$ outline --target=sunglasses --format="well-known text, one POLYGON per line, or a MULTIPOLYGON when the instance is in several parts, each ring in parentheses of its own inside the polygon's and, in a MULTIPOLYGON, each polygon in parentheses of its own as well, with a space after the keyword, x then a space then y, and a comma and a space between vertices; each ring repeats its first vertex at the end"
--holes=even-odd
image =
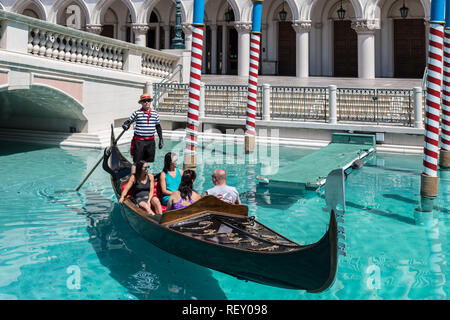
POLYGON ((150 166, 147 166, 143 167, 144 170, 149 171, 150 170, 150 166))
POLYGON ((142 102, 140 103, 149 103, 153 101, 150 99, 145 99, 140 101, 142 102))

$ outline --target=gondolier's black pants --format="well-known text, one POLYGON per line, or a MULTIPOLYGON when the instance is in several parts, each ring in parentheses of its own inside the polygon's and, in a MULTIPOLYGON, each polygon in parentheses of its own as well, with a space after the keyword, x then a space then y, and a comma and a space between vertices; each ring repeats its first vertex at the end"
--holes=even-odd
POLYGON ((136 163, 141 160, 145 160, 144 161, 153 163, 154 162, 155 152, 155 140, 141 140, 135 139, 134 142, 134 151, 133 162, 136 163))

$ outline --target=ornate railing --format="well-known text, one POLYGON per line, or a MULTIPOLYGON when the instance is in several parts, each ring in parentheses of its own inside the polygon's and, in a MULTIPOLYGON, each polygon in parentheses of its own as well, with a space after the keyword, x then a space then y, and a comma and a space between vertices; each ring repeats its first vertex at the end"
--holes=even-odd
MULTIPOLYGON (((344 122, 387 124, 393 124, 401 126, 414 126, 414 89, 375 89, 353 88, 336 88, 336 109, 337 121, 344 122)), ((264 108, 262 87, 258 87, 257 110, 257 119, 289 120, 323 122, 329 122, 330 118, 330 91, 328 87, 304 87, 272 86, 270 92, 269 107, 264 108), (269 110, 266 118, 263 113, 264 109, 269 110)), ((245 118, 247 102, 247 85, 204 85, 204 117, 222 117, 245 118)), ((189 85, 167 84, 154 84, 155 95, 161 95, 161 101, 158 106, 158 111, 176 114, 187 112, 188 96, 189 85)), ((423 100, 421 102, 423 109, 423 100)))
POLYGON ((17 51, 39 57, 104 68, 125 71, 163 78, 170 74, 181 58, 177 55, 140 46, 123 41, 101 36, 93 33, 82 31, 17 14, 0 10, 0 30, 1 48, 8 51, 10 45, 14 47, 13 51, 17 51), (28 32, 28 43, 18 43, 25 38, 23 32, 28 32), (9 37, 3 37, 7 31, 9 37), (4 40, 1 38, 9 38, 4 40))

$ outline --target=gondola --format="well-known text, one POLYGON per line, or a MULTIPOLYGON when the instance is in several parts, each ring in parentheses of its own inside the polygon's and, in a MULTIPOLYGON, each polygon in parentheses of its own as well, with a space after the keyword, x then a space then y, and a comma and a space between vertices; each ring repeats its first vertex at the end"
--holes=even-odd
MULTIPOLYGON (((248 207, 244 205, 232 205, 222 201, 213 196, 207 196, 189 206, 179 210, 167 211, 161 216, 149 216, 133 202, 133 197, 128 197, 120 206, 122 215, 131 227, 141 236, 152 244, 169 253, 206 267, 231 275, 243 280, 248 280, 267 285, 284 288, 304 290, 315 293, 323 291, 333 284, 337 267, 337 224, 334 210, 330 210, 330 216, 328 230, 318 242, 307 245, 299 245, 267 227, 248 214, 248 207)), ((122 155, 115 142, 113 129, 110 148, 106 149, 102 168, 111 175, 111 184, 118 200, 120 197, 123 184, 128 180, 131 170, 131 163, 122 155)))

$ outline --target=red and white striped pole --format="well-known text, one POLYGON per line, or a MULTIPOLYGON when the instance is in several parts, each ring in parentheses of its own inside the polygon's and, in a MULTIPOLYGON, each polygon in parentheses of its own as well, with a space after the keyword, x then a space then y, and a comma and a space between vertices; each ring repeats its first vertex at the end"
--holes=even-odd
POLYGON ((194 11, 192 37, 191 56, 191 63, 189 89, 189 93, 188 110, 186 128, 186 145, 184 153, 184 158, 183 169, 195 169, 197 165, 196 156, 197 149, 196 151, 198 132, 199 116, 200 94, 203 47, 203 39, 204 25, 203 21, 204 9, 204 0, 194 0, 194 11))
POLYGON ((443 48, 445 8, 445 0, 432 0, 431 7, 428 56, 427 91, 425 110, 425 123, 424 146, 423 169, 421 177, 421 206, 422 210, 427 211, 433 210, 431 204, 428 200, 433 199, 437 196, 437 191, 438 181, 437 170, 439 147, 439 131, 440 111, 442 83, 443 53, 443 48))
POLYGON ((450 0, 446 0, 445 21, 444 44, 444 75, 442 95, 442 107, 441 124, 440 143, 441 147, 439 157, 439 165, 441 169, 450 169, 450 0))
POLYGON ((257 102, 258 78, 260 47, 261 21, 262 7, 262 0, 253 0, 254 3, 253 8, 253 13, 252 30, 250 42, 250 58, 249 67, 248 90, 247 102, 246 117, 245 144, 245 152, 248 153, 253 152, 255 148, 255 137, 256 133, 255 126, 257 102))

